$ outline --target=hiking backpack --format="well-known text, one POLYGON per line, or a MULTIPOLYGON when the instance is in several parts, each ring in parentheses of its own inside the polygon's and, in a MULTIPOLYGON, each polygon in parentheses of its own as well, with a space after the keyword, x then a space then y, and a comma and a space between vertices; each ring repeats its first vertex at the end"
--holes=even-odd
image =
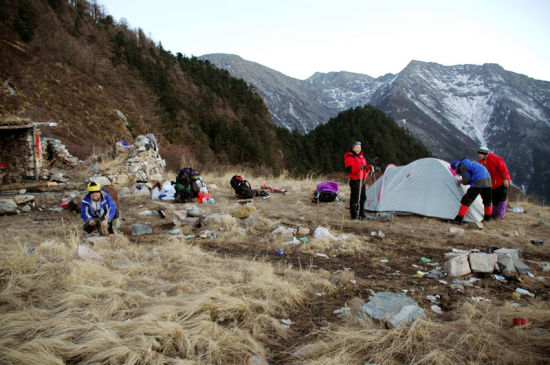
POLYGON ((238 175, 236 175, 231 178, 230 183, 232 188, 233 188, 238 199, 248 199, 252 198, 257 194, 257 190, 252 189, 249 182, 238 175))
POLYGON ((314 197, 312 202, 316 203, 319 202, 332 202, 337 200, 338 195, 337 195, 339 187, 337 183, 333 182, 324 182, 317 185, 317 189, 314 193, 314 197))
POLYGON ((175 189, 179 199, 183 202, 190 200, 197 197, 201 187, 204 185, 201 176, 199 172, 187 167, 180 170, 176 179, 175 189))

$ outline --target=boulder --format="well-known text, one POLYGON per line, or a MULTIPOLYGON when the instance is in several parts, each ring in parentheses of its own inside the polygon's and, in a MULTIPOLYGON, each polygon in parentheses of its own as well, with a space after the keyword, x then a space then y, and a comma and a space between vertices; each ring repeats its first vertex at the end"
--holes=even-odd
POLYGON ((472 272, 492 273, 497 267, 498 269, 497 263, 498 255, 494 253, 490 254, 482 253, 471 253, 469 256, 470 267, 472 272))
POLYGON ((0 198, 0 215, 8 215, 17 214, 17 203, 12 199, 4 198, 0 198))
POLYGON ((139 224, 136 224, 132 225, 132 235, 135 236, 149 234, 153 233, 152 232, 152 228, 147 225, 137 223, 139 224))
POLYGON ((426 319, 423 311, 416 303, 413 299, 408 297, 404 293, 383 292, 379 292, 374 295, 370 301, 362 306, 358 312, 358 316, 367 315, 372 318, 386 323, 394 327, 408 326, 418 319, 426 319))
POLYGON ((448 260, 444 265, 444 270, 448 275, 450 277, 454 277, 466 275, 471 273, 470 267, 467 254, 463 254, 454 257, 448 260))

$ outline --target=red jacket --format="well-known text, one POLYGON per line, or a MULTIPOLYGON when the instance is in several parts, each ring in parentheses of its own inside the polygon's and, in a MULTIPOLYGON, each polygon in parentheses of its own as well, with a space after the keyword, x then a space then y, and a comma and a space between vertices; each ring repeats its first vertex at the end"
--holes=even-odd
POLYGON ((502 185, 504 180, 511 181, 508 169, 502 157, 498 156, 493 153, 489 153, 486 158, 479 161, 479 163, 485 166, 488 170, 491 176, 492 189, 494 189, 502 185))
POLYGON ((367 165, 367 162, 362 152, 358 155, 353 152, 354 151, 345 152, 344 159, 345 168, 348 173, 349 178, 353 180, 357 180, 366 179, 373 165, 367 165), (363 167, 363 169, 360 168, 363 167))

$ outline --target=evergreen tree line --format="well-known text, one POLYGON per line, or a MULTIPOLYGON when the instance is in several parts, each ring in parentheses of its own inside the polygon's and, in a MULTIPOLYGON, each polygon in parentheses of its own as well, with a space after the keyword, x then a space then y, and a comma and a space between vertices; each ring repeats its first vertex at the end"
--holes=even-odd
POLYGON ((265 104, 254 88, 241 79, 234 78, 225 70, 218 69, 208 61, 173 53, 164 49, 161 43, 155 44, 145 37, 142 30, 131 30, 123 20, 119 25, 96 2, 90 3, 84 0, 14 0, 8 12, 4 7, 4 12, 22 41, 30 42, 46 6, 66 20, 68 13, 73 14, 74 22, 69 31, 72 36, 84 42, 98 42, 97 39, 108 39, 108 45, 100 44, 97 52, 107 56, 115 69, 130 73, 141 80, 156 95, 162 123, 153 132, 162 136, 172 144, 186 146, 202 164, 222 164, 258 166, 267 167, 275 173, 286 170, 295 175, 305 175, 313 172, 328 173, 343 170, 343 156, 355 139, 363 142, 363 150, 369 162, 381 168, 389 163, 404 164, 421 157, 430 156, 429 151, 405 130, 399 127, 381 111, 371 106, 360 107, 345 111, 305 135, 275 126, 269 122, 270 116, 265 104), (91 26, 98 32, 93 37, 85 32, 91 26))
POLYGON ((344 154, 351 149, 351 144, 355 141, 360 141, 362 145, 362 150, 369 164, 373 164, 378 168, 382 169, 390 163, 399 165, 406 164, 417 159, 432 156, 427 148, 419 141, 412 137, 408 131, 398 126, 393 119, 387 116, 380 110, 370 105, 343 111, 326 123, 319 126, 306 135, 301 135, 295 131, 291 133, 282 129, 278 129, 278 137, 282 144, 285 152, 286 162, 286 168, 294 174, 302 175, 314 172, 325 174, 344 170, 343 159, 344 154))

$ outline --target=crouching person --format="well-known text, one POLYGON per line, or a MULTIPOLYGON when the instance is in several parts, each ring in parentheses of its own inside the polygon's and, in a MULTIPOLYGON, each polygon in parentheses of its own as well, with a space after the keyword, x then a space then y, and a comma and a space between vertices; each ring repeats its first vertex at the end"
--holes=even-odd
POLYGON ((102 189, 100 185, 94 182, 90 182, 88 185, 88 193, 83 199, 81 205, 81 216, 84 221, 83 229, 88 233, 92 233, 95 229, 101 234, 114 234, 114 228, 118 228, 118 221, 119 213, 116 205, 113 199, 109 193, 102 189))
POLYGON ((477 162, 466 159, 459 161, 453 160, 450 167, 462 176, 461 184, 470 185, 466 193, 461 200, 461 205, 458 213, 454 220, 457 224, 462 224, 464 217, 467 213, 471 204, 472 204, 479 194, 481 196, 484 207, 484 220, 486 221, 490 220, 492 214, 491 187, 491 177, 486 167, 477 162))

